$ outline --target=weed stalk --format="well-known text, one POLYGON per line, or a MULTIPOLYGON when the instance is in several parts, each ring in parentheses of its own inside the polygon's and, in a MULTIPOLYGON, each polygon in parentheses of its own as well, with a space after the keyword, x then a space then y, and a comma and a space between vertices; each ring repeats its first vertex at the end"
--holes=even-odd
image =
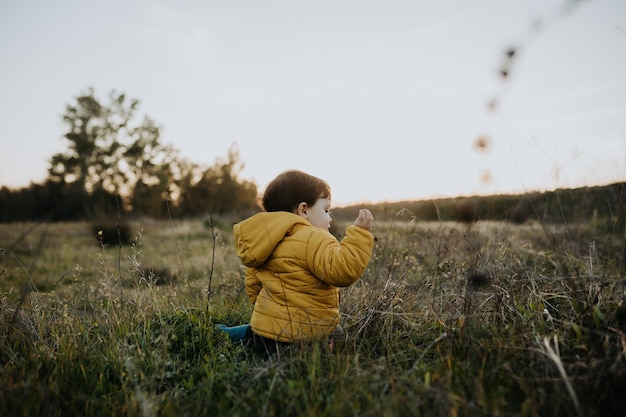
POLYGON ((206 292, 207 300, 207 311, 208 313, 210 303, 212 279, 214 270, 215 254, 217 233, 214 227, 213 218, 211 213, 209 213, 209 227, 211 232, 212 244, 211 267, 210 266, 208 288, 206 292))
MULTIPOLYGON (((171 229, 174 242, 176 249, 177 255, 182 268, 186 283, 191 297, 195 299, 195 294, 192 289, 190 283, 189 279, 178 243, 176 236, 174 232, 174 228, 172 227, 171 229)), ((171 212, 170 204, 171 200, 170 189, 170 185, 166 189, 166 204, 169 222, 173 226, 173 218, 171 212)))

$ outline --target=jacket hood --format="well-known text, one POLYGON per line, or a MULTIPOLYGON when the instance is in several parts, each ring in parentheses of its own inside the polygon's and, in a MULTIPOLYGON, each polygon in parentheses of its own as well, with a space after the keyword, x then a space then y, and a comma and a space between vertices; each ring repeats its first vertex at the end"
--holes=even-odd
POLYGON ((263 264, 272 253, 275 247, 282 241, 284 237, 292 233, 295 227, 307 226, 311 226, 310 222, 296 214, 288 212, 261 212, 233 226, 233 230, 235 238, 235 246, 237 254, 240 258, 243 264, 248 267, 255 267, 263 264))

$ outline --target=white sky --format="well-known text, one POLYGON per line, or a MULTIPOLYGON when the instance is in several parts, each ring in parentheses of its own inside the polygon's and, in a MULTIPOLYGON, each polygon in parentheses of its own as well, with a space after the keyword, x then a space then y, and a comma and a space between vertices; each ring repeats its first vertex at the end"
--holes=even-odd
POLYGON ((600 185, 626 180, 626 1, 486 0, 464 1, 372 0, 261 1, 223 0, 172 1, 0 0, 0 185, 24 186, 45 180, 49 157, 67 148, 61 117, 68 103, 91 87, 105 103, 111 89, 141 100, 140 113, 148 115, 163 128, 162 142, 175 146, 185 158, 208 166, 225 157, 231 144, 236 143, 245 166, 242 177, 256 182, 260 189, 278 173, 292 167, 323 177, 331 184, 335 204, 458 195, 504 193, 587 185, 600 185), (506 82, 498 74, 508 48, 518 48, 506 82), (482 134, 491 140, 485 152, 473 145, 482 134), (495 112, 486 108, 491 99, 497 103, 495 112))

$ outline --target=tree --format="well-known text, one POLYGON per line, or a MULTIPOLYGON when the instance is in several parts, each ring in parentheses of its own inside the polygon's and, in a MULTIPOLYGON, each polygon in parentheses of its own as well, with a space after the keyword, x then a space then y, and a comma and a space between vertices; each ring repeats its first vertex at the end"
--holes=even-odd
POLYGON ((185 217, 212 214, 242 214, 256 210, 256 184, 238 178, 243 167, 236 145, 231 146, 226 162, 217 158, 215 166, 207 167, 180 158, 177 149, 160 143, 160 127, 145 115, 142 119, 137 116, 139 101, 112 90, 106 102, 99 101, 91 88, 84 94, 80 95, 66 108, 63 118, 68 130, 63 136, 68 144, 67 150, 52 156, 49 163, 48 176, 44 184, 34 184, 29 189, 18 192, 3 189, 1 194, 26 206, 28 210, 12 209, 0 217, 0 222, 14 219, 41 218, 52 220, 77 220, 89 218, 100 222, 121 210, 137 216, 163 217, 172 213, 185 217))
POLYGON ((240 159, 238 148, 233 144, 228 151, 228 155, 225 161, 218 158, 213 166, 205 169, 197 165, 191 166, 186 172, 186 176, 181 183, 179 211, 188 216, 196 216, 210 213, 217 214, 250 212, 259 208, 256 206, 257 188, 255 184, 238 178, 244 166, 240 159))
POLYGON ((139 101, 135 99, 128 99, 125 94, 112 91, 109 95, 109 103, 103 104, 95 97, 93 89, 89 89, 88 93, 77 97, 75 103, 67 106, 63 119, 68 128, 64 137, 69 143, 67 152, 55 154, 50 160, 49 173, 49 181, 78 189, 86 197, 104 192, 120 196, 124 207, 131 208, 134 189, 140 182, 142 190, 158 185, 166 189, 172 169, 166 166, 176 161, 174 148, 160 144, 160 129, 147 115, 140 120, 136 119, 139 101))

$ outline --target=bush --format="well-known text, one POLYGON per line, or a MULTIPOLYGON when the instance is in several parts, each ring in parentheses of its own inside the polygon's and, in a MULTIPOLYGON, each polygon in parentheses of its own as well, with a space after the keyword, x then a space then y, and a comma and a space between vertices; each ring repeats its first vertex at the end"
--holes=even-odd
POLYGON ((128 245, 132 243, 133 241, 129 224, 125 222, 117 223, 96 222, 92 224, 91 229, 93 234, 97 239, 99 245, 103 246, 128 245))

